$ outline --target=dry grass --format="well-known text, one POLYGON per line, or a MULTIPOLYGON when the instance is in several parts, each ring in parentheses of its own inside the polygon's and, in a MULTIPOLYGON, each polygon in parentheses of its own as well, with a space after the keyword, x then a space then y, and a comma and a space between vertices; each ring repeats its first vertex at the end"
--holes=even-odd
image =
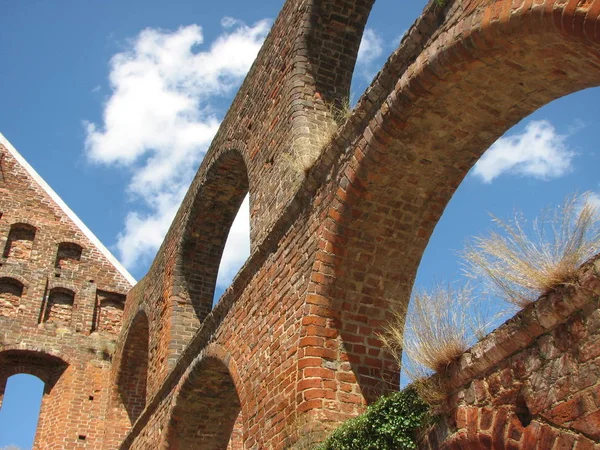
POLYGON ((381 338, 385 346, 392 350, 403 370, 412 380, 423 399, 433 405, 445 397, 443 378, 430 376, 436 372, 441 372, 468 349, 476 339, 482 337, 492 320, 485 320, 486 316, 479 308, 480 303, 474 303, 472 289, 466 285, 454 288, 450 285, 439 285, 430 292, 418 292, 414 294, 409 308, 399 308, 394 313, 394 319, 390 322, 381 338), (404 353, 405 360, 401 361, 404 353))
POLYGON ((472 303, 472 290, 466 286, 455 289, 450 286, 439 285, 432 292, 420 291, 413 296, 408 314, 401 309, 394 312, 395 320, 387 326, 386 333, 382 338, 385 345, 394 350, 396 355, 400 355, 403 351, 411 362, 432 372, 439 372, 469 348, 472 340, 474 324, 470 323, 472 315, 467 313, 472 303), (404 327, 399 326, 403 321, 406 314, 406 323, 404 327))
POLYGON ((522 308, 534 301, 541 295, 561 285, 575 282, 579 266, 598 253, 600 249, 600 223, 597 215, 598 211, 587 200, 587 193, 580 200, 577 196, 568 197, 556 210, 547 210, 532 223, 531 232, 526 230, 526 223, 521 214, 516 214, 512 221, 506 222, 494 217, 493 221, 500 228, 501 232, 491 231, 488 236, 476 238, 472 243, 468 244, 463 254, 466 264, 466 271, 469 276, 483 280, 498 297, 522 308))
POLYGON ((345 97, 338 103, 334 103, 329 106, 329 112, 331 116, 338 126, 340 126, 349 119, 350 116, 352 115, 353 109, 350 105, 350 97, 345 97))
POLYGON ((473 291, 469 285, 461 285, 454 287, 448 284, 439 284, 431 292, 423 291, 414 293, 409 308, 399 308, 394 311, 394 318, 387 326, 384 334, 379 337, 385 346, 391 350, 405 373, 411 380, 423 400, 434 406, 446 398, 447 394, 443 372, 450 364, 458 358, 476 342, 485 336, 493 324, 506 314, 506 310, 498 308, 495 314, 485 307, 485 302, 474 300, 473 291))

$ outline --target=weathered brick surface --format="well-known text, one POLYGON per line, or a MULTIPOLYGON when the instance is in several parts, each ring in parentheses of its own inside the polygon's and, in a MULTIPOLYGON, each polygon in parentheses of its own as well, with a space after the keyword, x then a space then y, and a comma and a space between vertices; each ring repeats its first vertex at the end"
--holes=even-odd
MULTIPOLYGON (((397 369, 376 336, 388 319, 393 302, 406 302, 422 252, 441 213, 458 184, 483 151, 510 126, 541 105, 570 92, 599 84, 598 37, 581 31, 597 18, 595 3, 588 3, 574 13, 590 17, 571 28, 568 8, 563 3, 453 2, 445 9, 430 5, 408 34, 312 170, 299 183, 291 184, 276 154, 264 161, 248 157, 247 139, 221 140, 255 117, 250 113, 238 115, 249 85, 261 91, 261 82, 274 66, 263 66, 265 73, 257 72, 277 41, 280 50, 299 35, 287 32, 291 26, 302 30, 292 61, 311 60, 311 52, 302 52, 304 44, 335 38, 331 29, 324 34, 313 22, 303 30, 299 15, 335 8, 333 1, 298 4, 290 0, 286 5, 200 170, 143 287, 137 287, 133 293, 163 320, 150 334, 149 403, 121 447, 150 448, 148 426, 170 429, 168 412, 155 419, 153 409, 178 400, 185 390, 178 384, 187 371, 208 372, 195 356, 211 345, 220 345, 227 360, 235 361, 238 375, 231 376, 241 405, 245 448, 279 448, 284 440, 286 427, 304 412, 319 423, 336 422, 361 410, 366 402, 397 385, 397 369), (206 309, 194 315, 195 301, 209 302, 217 266, 213 254, 220 255, 225 235, 217 224, 227 229, 246 190, 246 176, 250 193, 253 254, 217 307, 203 319, 206 309), (271 195, 278 200, 265 212, 262 194, 252 190, 270 170, 283 185, 271 195), (153 357, 169 361, 170 373, 152 362, 153 357), (556 28, 552 17, 565 14, 567 25, 556 28), (217 240, 211 246, 202 230, 216 231, 217 240), (198 332, 186 334, 197 318, 198 332), (217 207, 224 215, 212 215, 217 207)), ((261 138, 281 153, 281 141, 290 146, 303 129, 302 120, 321 120, 318 105, 322 98, 332 98, 331 92, 320 92, 313 83, 291 84, 299 106, 292 110, 291 135, 278 128, 264 129, 261 138)), ((235 414, 227 409, 238 401, 220 399, 222 407, 215 408, 210 394, 196 396, 195 408, 206 402, 204 412, 231 425, 235 414)), ((196 445, 210 441, 211 432, 196 428, 196 445)), ((346 12, 369 8, 368 2, 348 2, 346 12)), ((307 65, 302 80, 313 78, 322 67, 307 65)), ((171 412, 180 418, 182 405, 171 412)), ((165 445, 173 445, 167 432, 165 445)), ((332 29, 339 27, 330 15, 332 29)))
MULTIPOLYGON (((106 426, 103 445, 105 449, 214 448, 278 449, 291 444, 300 433, 292 427, 325 428, 362 411, 367 402, 397 386, 399 370, 378 339, 395 303, 407 303, 421 256, 434 227, 459 183, 487 147, 513 124, 556 97, 600 84, 600 0, 454 0, 443 8, 430 3, 334 137, 322 150, 314 166, 297 168, 293 161, 299 148, 313 150, 322 144, 330 104, 346 97, 360 39, 373 0, 288 0, 223 122, 146 277, 127 293, 120 336, 112 365, 104 361, 103 370, 110 371, 110 392, 104 392, 106 426), (218 267, 227 233, 245 194, 250 196, 251 256, 214 309, 210 310, 218 267)), ((520 396, 511 383, 533 383, 535 378, 515 374, 508 362, 518 351, 529 365, 537 355, 527 353, 530 344, 547 339, 579 313, 555 302, 540 303, 532 330, 507 327, 494 364, 504 370, 488 381, 499 390, 494 395, 478 375, 486 360, 464 360, 454 379, 463 383, 473 379, 472 395, 456 401, 455 427, 447 444, 467 448, 519 448, 541 443, 548 448, 593 448, 598 415, 592 404, 598 395, 588 382, 564 372, 592 374, 585 366, 599 350, 587 315, 580 314, 582 325, 565 325, 563 332, 589 334, 576 365, 567 349, 555 349, 550 370, 567 377, 575 390, 546 407, 567 431, 558 433, 548 417, 527 423, 537 396, 520 396), (481 442, 469 441, 474 433, 481 442)), ((70 277, 47 278, 45 290, 68 289, 97 307, 73 310, 68 341, 76 342, 89 329, 114 328, 98 291, 77 283, 89 246, 76 241, 84 249, 78 264, 72 253, 45 259, 70 277)), ((36 226, 34 245, 29 251, 26 239, 15 237, 15 254, 30 252, 33 259, 46 255, 35 247, 45 228, 16 215, 9 222, 36 226)), ((26 288, 22 311, 42 311, 43 305, 29 306, 29 298, 40 299, 16 273, 12 276, 26 288)), ((569 302, 583 305, 587 300, 574 296, 569 302)), ((96 281, 101 291, 124 292, 103 286, 96 281)), ((15 300, 3 300, 9 311, 15 300)))
MULTIPOLYGON (((240 128, 249 115, 238 115, 245 98, 238 95, 180 211, 146 280, 129 295, 161 319, 150 333, 148 405, 122 444, 122 448, 150 448, 158 442, 165 446, 192 446, 173 440, 173 419, 181 429, 195 430, 194 446, 213 441, 215 431, 200 428, 212 422, 234 423, 237 401, 232 393, 217 398, 209 392, 196 396, 196 403, 179 401, 192 388, 181 380, 212 378, 200 356, 214 345, 220 348, 222 367, 237 367, 222 379, 230 392, 233 384, 240 404, 245 448, 282 448, 291 424, 304 414, 317 424, 335 423, 362 410, 366 402, 397 386, 397 368, 376 337, 388 319, 393 302, 407 302, 421 255, 440 215, 462 178, 485 149, 512 125, 538 107, 562 95, 600 83, 598 36, 581 33, 597 20, 597 3, 588 3, 575 12, 589 17, 571 29, 567 5, 559 3, 474 2, 451 2, 445 9, 430 5, 395 52, 312 170, 298 183, 291 185, 277 155, 265 161, 250 159, 244 138, 227 145, 220 139, 240 128), (220 254, 225 233, 220 233, 211 248, 201 230, 215 230, 213 210, 192 205, 215 205, 224 211, 222 226, 227 229, 246 188, 244 174, 248 179, 251 203, 252 255, 216 308, 203 319, 193 312, 192 289, 208 278, 186 276, 187 265, 202 259, 201 272, 217 274, 210 255, 220 254), (269 170, 274 170, 290 200, 274 202, 266 212, 253 188, 269 170), (196 417, 196 408, 203 409, 202 420, 183 425, 180 417, 196 417), (556 29, 553 17, 564 13, 566 25, 556 29), (193 322, 197 317, 197 331, 187 334, 193 322), (169 363, 160 367, 153 358, 169 363)), ((296 34, 285 32, 289 23, 297 28, 298 15, 326 8, 327 2, 304 3, 304 10, 291 0, 286 5, 241 92, 252 86, 262 90, 260 67, 275 41, 282 44, 296 34)), ((330 94, 319 92, 313 84, 291 84, 304 103, 291 113, 320 120, 319 107, 310 106, 330 94)), ((264 131, 263 140, 278 150, 283 131, 275 128, 264 131)), ((310 26, 303 30, 298 49, 322 34, 310 26)), ((297 132, 294 127, 284 140, 290 147, 297 132)), ((319 69, 318 65, 306 67, 307 80, 319 69)), ((209 289, 203 296, 205 302, 215 285, 210 277, 209 289)), ((362 2, 349 2, 347 12, 362 2)), ((283 198, 278 189, 272 198, 283 198)))
POLYGON ((121 329, 125 299, 124 295, 98 290, 97 293, 97 319, 94 325, 94 330, 118 335, 121 329))
POLYGON ((15 158, 13 153, 0 143, 0 163, 3 176, 0 182, 0 246, 3 250, 0 266, 0 401, 9 377, 19 373, 33 374, 41 379, 45 384, 34 449, 103 449, 109 394, 110 359, 120 327, 120 316, 102 311, 100 297, 106 295, 123 300, 131 284, 100 251, 15 158), (93 325, 98 315, 111 325, 102 328, 93 325))
POLYGON ((551 450, 587 448, 600 448, 600 428, 597 421, 600 416, 600 352, 597 347, 600 340, 600 261, 587 266, 576 286, 559 289, 530 306, 478 343, 442 375, 447 380, 452 391, 445 405, 439 423, 431 429, 421 445, 422 450, 475 448, 482 449, 498 448, 551 450))

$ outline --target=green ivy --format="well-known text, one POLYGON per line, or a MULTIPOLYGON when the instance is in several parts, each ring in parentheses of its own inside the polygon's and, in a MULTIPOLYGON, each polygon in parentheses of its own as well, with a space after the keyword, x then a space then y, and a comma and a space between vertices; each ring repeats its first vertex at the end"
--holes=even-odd
POLYGON ((370 406, 364 414, 346 422, 332 433, 325 442, 317 446, 315 450, 410 450, 417 449, 415 438, 416 431, 423 427, 429 420, 429 407, 424 401, 420 399, 415 389, 409 386, 404 390, 382 398, 370 406))

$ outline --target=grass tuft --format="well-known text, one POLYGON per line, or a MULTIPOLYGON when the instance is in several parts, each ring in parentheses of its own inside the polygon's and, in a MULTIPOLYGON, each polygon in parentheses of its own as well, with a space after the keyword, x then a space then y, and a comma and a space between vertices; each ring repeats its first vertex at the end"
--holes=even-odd
POLYGON ((583 194, 583 201, 576 196, 569 197, 554 210, 546 210, 533 222, 530 231, 526 227, 526 221, 519 213, 509 222, 493 217, 494 223, 499 227, 501 232, 492 231, 487 236, 475 238, 473 242, 469 243, 463 253, 465 261, 465 270, 469 276, 483 280, 496 295, 506 301, 522 308, 534 301, 540 296, 559 286, 576 282, 578 268, 600 251, 600 224, 597 210, 588 200, 588 194, 583 194))
POLYGON ((504 311, 500 311, 495 315, 483 310, 481 302, 474 302, 473 291, 469 285, 456 286, 439 284, 431 292, 420 291, 413 294, 409 308, 399 308, 394 311, 394 318, 387 326, 384 333, 380 338, 385 346, 390 349, 404 371, 412 381, 420 396, 431 405, 435 405, 442 401, 447 395, 444 377, 431 376, 435 373, 442 373, 449 365, 463 354, 477 339, 481 339, 489 328, 504 311))
POLYGON ((382 338, 385 345, 394 350, 396 355, 400 357, 402 350, 411 362, 432 372, 438 372, 442 370, 469 348, 473 334, 473 330, 477 325, 471 322, 472 315, 467 312, 472 304, 472 290, 467 286, 455 288, 449 285, 439 285, 431 292, 422 291, 418 292, 413 296, 408 314, 401 309, 394 312, 394 321, 387 326, 386 333, 382 338), (404 328, 398 326, 403 320, 406 314, 406 323, 404 328))

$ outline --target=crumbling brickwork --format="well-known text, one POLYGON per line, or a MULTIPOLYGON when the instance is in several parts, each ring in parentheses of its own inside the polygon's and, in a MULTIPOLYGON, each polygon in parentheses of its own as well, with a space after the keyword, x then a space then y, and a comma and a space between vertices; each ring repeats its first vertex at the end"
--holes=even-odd
MULTIPOLYGON (((60 375, 52 392, 71 388, 81 374, 102 375, 99 390, 104 406, 93 435, 76 444, 105 449, 212 448, 279 449, 292 444, 299 424, 328 427, 357 414, 375 397, 398 387, 398 367, 377 338, 397 304, 407 303, 421 255, 441 214, 464 176, 486 149, 512 125, 553 99, 600 83, 600 0, 449 0, 444 7, 431 1, 343 124, 329 141, 321 137, 331 128, 330 106, 347 97, 359 43, 373 0, 287 0, 219 130, 146 277, 128 291, 123 312, 123 325, 112 362, 91 362, 77 372, 72 364, 60 375), (217 305, 211 309, 218 267, 229 228, 245 195, 250 196, 251 256, 217 305), (303 152, 318 156, 313 164, 301 158, 303 152)), ((51 275, 32 285, 28 272, 4 270, 0 275, 16 279, 1 303, 11 315, 19 282, 27 293, 17 307, 32 325, 40 322, 50 291, 75 293, 68 343, 78 349, 91 329, 115 331, 119 303, 104 301, 99 292, 125 293, 126 286, 116 278, 102 280, 102 271, 88 277, 90 243, 74 240, 83 249, 78 263, 72 251, 56 254, 61 229, 45 247, 47 223, 14 213, 0 222, 8 242, 11 224, 28 224, 36 229, 32 247, 22 233, 15 234, 15 255, 30 252, 29 260, 43 260, 51 275)), ((595 436, 576 423, 594 418, 587 390, 584 409, 564 422, 593 441, 595 436)), ((35 342, 36 333, 57 333, 47 326, 10 331, 35 342)), ((482 411, 491 409, 507 383, 491 390, 482 411)), ((64 368, 63 360, 42 360, 57 373, 64 368)), ((472 403, 456 401, 460 411, 474 411, 472 403)), ((500 404, 494 417, 509 417, 500 404)), ((517 396, 513 417, 523 405, 517 396)), ((511 445, 522 439, 510 432, 511 445)), ((497 360, 499 371, 509 362, 497 360)))
POLYGON ((422 450, 477 448, 482 449, 548 450, 571 449, 600 449, 600 304, 600 260, 593 265, 588 265, 576 285, 558 289, 527 308, 474 346, 442 374, 453 391, 449 397, 437 425, 431 429, 421 445, 422 450))

